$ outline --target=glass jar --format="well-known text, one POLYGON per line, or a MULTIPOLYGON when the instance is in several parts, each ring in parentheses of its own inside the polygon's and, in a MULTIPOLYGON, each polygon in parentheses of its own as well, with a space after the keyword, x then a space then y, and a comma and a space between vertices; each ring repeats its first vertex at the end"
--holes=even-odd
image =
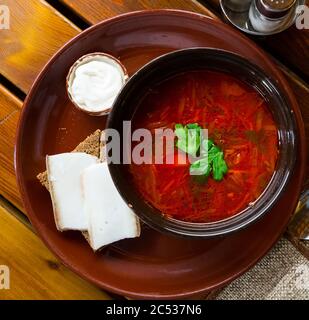
POLYGON ((252 26, 256 31, 263 32, 273 32, 277 30, 281 29, 290 21, 293 11, 292 9, 295 4, 296 0, 254 0, 251 5, 249 12, 249 16, 250 22, 252 26))

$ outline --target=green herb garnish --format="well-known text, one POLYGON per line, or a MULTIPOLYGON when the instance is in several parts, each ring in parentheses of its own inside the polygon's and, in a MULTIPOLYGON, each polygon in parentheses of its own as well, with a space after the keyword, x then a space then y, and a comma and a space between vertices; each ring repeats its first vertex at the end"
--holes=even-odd
POLYGON ((221 181, 226 173, 227 173, 228 169, 227 165, 224 159, 223 152, 221 151, 217 153, 213 160, 212 164, 213 172, 213 176, 214 180, 219 181, 221 181))
POLYGON ((207 158, 203 158, 201 159, 200 159, 191 164, 190 169, 190 174, 193 175, 202 175, 208 177, 212 169, 212 168, 207 158))
POLYGON ((195 157, 200 150, 200 158, 190 165, 190 175, 196 175, 208 177, 212 171, 213 178, 217 181, 221 181, 228 170, 226 162, 225 163, 223 151, 219 147, 215 145, 213 141, 208 139, 204 139, 201 135, 201 127, 196 124, 189 124, 185 126, 176 123, 175 128, 175 133, 178 139, 176 143, 176 146, 183 151, 195 157))
POLYGON ((183 151, 193 156, 196 156, 198 151, 200 147, 200 136, 201 128, 198 124, 194 123, 193 124, 189 124, 185 126, 178 124, 175 125, 175 133, 178 139, 176 143, 176 146, 183 151))

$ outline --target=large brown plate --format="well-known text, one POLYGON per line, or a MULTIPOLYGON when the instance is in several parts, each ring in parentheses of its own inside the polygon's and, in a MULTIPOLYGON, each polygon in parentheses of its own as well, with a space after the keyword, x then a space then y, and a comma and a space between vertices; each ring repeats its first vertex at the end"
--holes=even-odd
POLYGON ((185 298, 225 285, 253 266, 274 244, 284 230, 296 206, 304 175, 305 153, 304 129, 297 103, 286 81, 271 60, 248 39, 224 24, 201 15, 181 11, 159 10, 158 11, 136 12, 116 17, 89 28, 64 46, 47 64, 36 80, 25 102, 19 126, 16 147, 16 168, 19 185, 25 207, 32 223, 45 243, 59 258, 63 263, 80 275, 101 287, 119 294, 137 298, 185 298), (125 240, 110 246, 101 252, 94 254, 82 236, 76 232, 59 233, 55 227, 49 194, 36 179, 36 175, 45 169, 45 155, 68 151, 72 149, 91 132, 98 128, 104 128, 106 118, 88 116, 74 108, 66 95, 65 78, 70 66, 81 56, 89 52, 103 51, 120 58, 131 74, 151 59, 165 53, 178 49, 197 46, 205 46, 226 49, 245 56, 263 68, 283 87, 297 118, 299 133, 299 148, 296 167, 293 176, 285 193, 273 209, 254 225, 230 236, 211 240, 190 240, 164 235, 147 228, 143 230, 141 238, 132 240, 125 240))

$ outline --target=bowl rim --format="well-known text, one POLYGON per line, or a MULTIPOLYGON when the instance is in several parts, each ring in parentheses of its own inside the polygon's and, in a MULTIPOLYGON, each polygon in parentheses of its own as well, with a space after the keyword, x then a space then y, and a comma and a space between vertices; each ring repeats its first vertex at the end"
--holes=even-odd
MULTIPOLYGON (((106 129, 111 129, 114 122, 120 121, 117 112, 123 100, 128 101, 132 92, 127 94, 128 91, 133 90, 133 94, 136 92, 139 79, 149 80, 147 76, 152 70, 160 68, 160 64, 171 62, 178 58, 185 60, 191 55, 197 54, 204 55, 206 59, 212 56, 215 58, 221 57, 229 59, 248 71, 256 77, 266 79, 262 82, 264 88, 271 86, 273 90, 272 95, 280 99, 284 106, 284 111, 289 112, 290 120, 290 126, 289 131, 294 135, 287 147, 292 151, 288 157, 289 163, 285 163, 284 169, 285 173, 271 197, 265 200, 268 190, 274 189, 274 185, 279 178, 280 173, 277 169, 278 163, 282 156, 278 155, 276 167, 269 182, 257 199, 256 199, 244 209, 231 216, 224 219, 212 222, 200 223, 188 222, 165 216, 162 212, 146 201, 138 192, 134 192, 134 187, 127 188, 125 182, 118 169, 121 164, 108 163, 108 167, 114 183, 120 195, 127 204, 141 220, 151 227, 160 232, 168 233, 173 235, 197 238, 211 238, 231 234, 247 227, 258 220, 270 211, 270 210, 281 197, 287 186, 292 174, 296 160, 295 154, 298 147, 298 138, 299 134, 294 113, 282 89, 277 85, 275 80, 267 74, 264 70, 241 55, 226 50, 209 47, 191 47, 170 52, 162 55, 152 60, 139 69, 132 75, 116 98, 111 111, 107 118, 106 129), (256 211, 255 205, 261 205, 256 211), (264 207, 260 204, 264 199, 264 207)), ((280 151, 283 146, 278 130, 278 147, 280 151)), ((165 74, 159 81, 164 81, 171 76, 165 74)), ((181 73, 184 71, 176 71, 171 74, 173 76, 181 73)), ((201 69, 207 70, 207 67, 201 69)), ((195 68, 191 71, 199 69, 195 68)))

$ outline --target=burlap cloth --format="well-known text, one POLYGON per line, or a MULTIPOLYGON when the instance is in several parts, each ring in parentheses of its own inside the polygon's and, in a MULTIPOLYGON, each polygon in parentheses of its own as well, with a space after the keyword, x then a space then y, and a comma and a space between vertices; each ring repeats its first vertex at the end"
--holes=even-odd
POLYGON ((265 300, 300 299, 309 300, 309 260, 293 246, 289 240, 282 238, 272 250, 252 269, 226 287, 217 295, 215 299, 220 300, 238 300, 245 299, 254 300, 261 299, 265 300))

